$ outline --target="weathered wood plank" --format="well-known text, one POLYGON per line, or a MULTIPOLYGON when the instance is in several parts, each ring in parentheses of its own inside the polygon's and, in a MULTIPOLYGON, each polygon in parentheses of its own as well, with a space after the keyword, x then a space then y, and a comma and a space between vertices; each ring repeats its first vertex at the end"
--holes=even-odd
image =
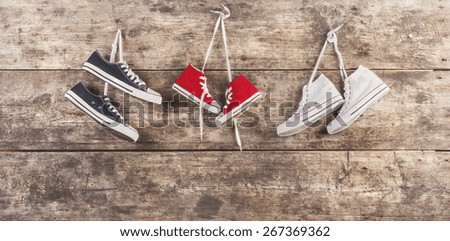
POLYGON ((450 176, 450 153, 420 152, 272 152, 268 155, 264 152, 182 152, 117 152, 97 153, 68 152, 64 153, 0 153, 0 220, 228 220, 448 220, 450 216, 450 176))
MULTIPOLYGON (((124 95, 115 89, 110 91, 113 100, 126 103, 122 106, 121 111, 132 126, 136 127, 142 136, 137 144, 127 142, 112 136, 64 98, 64 93, 80 79, 85 79, 94 90, 101 91, 103 82, 81 71, 1 71, 0 100, 0 150, 104 150, 195 150, 237 150, 231 125, 218 128, 214 126, 214 114, 204 113, 210 120, 205 119, 207 126, 204 132, 204 142, 200 141, 198 122, 198 111, 193 104, 175 94, 171 87, 180 71, 159 71, 139 72, 140 77, 149 82, 149 86, 162 93, 165 102, 163 107, 150 105, 124 95)), ((250 150, 270 149, 293 150, 314 150, 331 149, 352 150, 383 149, 450 150, 450 128, 448 124, 450 96, 449 75, 444 71, 376 71, 391 88, 391 92, 370 109, 348 129, 336 135, 327 135, 324 120, 303 132, 289 138, 279 138, 276 134, 276 125, 284 121, 300 99, 300 89, 307 81, 310 72, 282 71, 245 72, 248 78, 267 96, 259 103, 254 105, 241 117, 240 130, 245 149, 250 150)), ((223 103, 227 81, 225 72, 213 72, 208 72, 210 93, 223 103)), ((342 90, 342 84, 336 70, 326 73, 342 90)))
MULTIPOLYGON (((249 1, 239 0, 224 3, 232 9, 232 16, 226 23, 233 69, 311 69, 329 29, 343 23, 347 23, 339 33, 341 49, 349 67, 361 64, 380 69, 441 69, 450 67, 450 28, 448 28, 450 1, 417 0, 399 1, 374 1, 364 0, 356 2, 347 0, 319 1, 271 1, 267 0, 249 1)), ((92 51, 97 48, 104 53, 108 53, 116 28, 123 28, 125 35, 126 59, 138 69, 183 69, 188 62, 200 65, 209 42, 215 18, 210 9, 220 9, 217 1, 112 1, 76 1, 19 0, 0 2, 0 14, 2 34, 2 46, 0 50, 0 69, 78 69, 92 51)), ((214 49, 209 68, 225 69, 222 46, 218 45, 214 49)), ((330 48, 321 68, 338 68, 333 53, 330 48)))

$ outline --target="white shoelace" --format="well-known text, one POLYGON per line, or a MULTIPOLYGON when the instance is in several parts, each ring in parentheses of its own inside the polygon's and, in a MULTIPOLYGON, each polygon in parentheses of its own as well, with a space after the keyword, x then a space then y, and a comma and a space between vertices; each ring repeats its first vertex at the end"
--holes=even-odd
POLYGON ((200 76, 199 79, 203 81, 200 82, 201 88, 202 90, 203 88, 203 93, 201 94, 205 94, 206 97, 211 97, 211 94, 210 96, 209 91, 207 87, 207 78, 204 76, 200 76))
MULTIPOLYGON (((115 58, 117 51, 117 46, 119 46, 119 58, 122 63, 123 61, 123 51, 121 30, 119 29, 116 34, 114 42, 112 44, 112 48, 109 62, 113 63, 115 62, 115 58)), ((108 92, 108 84, 109 83, 105 82, 104 91, 104 95, 106 96, 108 92)))
POLYGON ((222 108, 227 109, 229 104, 231 103, 232 97, 232 87, 231 87, 227 89, 225 95, 226 101, 226 105, 222 108))
MULTIPOLYGON (((119 29, 116 34, 114 42, 112 44, 112 48, 110 56, 110 62, 113 63, 115 62, 115 57, 117 53, 117 48, 119 48, 119 65, 124 71, 127 75, 131 79, 137 84, 140 86, 145 84, 129 67, 125 61, 123 59, 123 52, 122 37, 121 30, 119 29)), ((121 120, 122 124, 124 123, 124 119, 117 109, 111 102, 109 98, 108 96, 107 98, 108 90, 108 84, 109 83, 105 82, 103 97, 104 102, 105 101, 107 108, 121 120)))
MULTIPOLYGON (((122 45, 122 39, 121 30, 119 29, 116 34, 115 39, 112 45, 112 48, 109 61, 112 63, 115 62, 115 56, 117 52, 117 45, 119 45, 119 58, 122 62, 123 60, 122 45)), ((109 98, 108 96, 107 98, 108 90, 108 84, 109 83, 105 82, 103 97, 103 99, 108 109, 115 115, 120 118, 122 124, 124 123, 124 119, 117 109, 111 102, 109 98)))
POLYGON ((145 82, 140 79, 138 75, 134 73, 126 62, 124 61, 123 56, 123 52, 122 37, 121 30, 119 29, 116 34, 115 39, 112 45, 112 49, 110 57, 110 62, 113 63, 115 62, 115 56, 117 52, 117 45, 119 48, 119 60, 118 65, 122 68, 124 72, 133 82, 139 86, 146 86, 145 82))
MULTIPOLYGON (((227 14, 217 11, 211 11, 211 12, 219 14, 218 18, 215 25, 213 35, 205 56, 205 60, 202 68, 202 72, 204 72, 206 65, 208 59, 211 53, 214 40, 218 30, 219 26, 221 27, 222 35, 224 44, 226 61, 228 78, 230 83, 232 81, 231 68, 230 64, 226 38, 226 32, 224 22, 224 20, 230 17, 231 13, 229 9, 222 4, 222 6, 227 14)), ((209 96, 209 92, 206 86, 206 77, 204 80, 203 90, 200 107, 200 125, 201 137, 202 139, 203 126, 202 111, 202 107, 204 96, 207 95, 209 96)), ((238 123, 235 117, 234 122, 235 133, 237 144, 242 152, 242 145, 238 129, 238 123)), ((226 94, 227 102, 227 106, 229 103, 228 98, 231 92, 227 90, 226 94)))
MULTIPOLYGON (((347 73, 346 73, 342 55, 338 49, 337 38, 336 32, 343 26, 343 24, 338 27, 332 30, 327 33, 327 39, 326 39, 315 64, 313 71, 307 84, 306 92, 306 96, 300 103, 298 108, 295 113, 300 114, 303 109, 302 105, 306 103, 308 99, 309 95, 309 91, 312 83, 313 82, 317 72, 321 59, 323 56, 328 43, 333 43, 335 52, 337 57, 338 57, 340 74, 344 82, 347 81, 347 73)), ((347 86, 346 84, 345 86, 345 93, 343 94, 347 95, 348 91, 346 90, 347 86)))
POLYGON ((123 70, 126 75, 136 84, 139 86, 146 86, 145 82, 140 79, 138 75, 133 72, 129 67, 127 63, 124 61, 120 63, 119 64, 119 65, 123 70))
POLYGON ((343 107, 339 110, 339 114, 340 113, 347 108, 350 102, 349 100, 351 95, 351 87, 349 82, 350 80, 345 70, 345 68, 342 55, 339 50, 338 45, 338 40, 337 36, 335 32, 334 33, 333 31, 332 36, 328 36, 328 40, 329 38, 333 42, 335 51, 339 61, 339 64, 340 74, 344 82, 344 97, 345 101, 343 107))
POLYGON ((120 120, 122 124, 124 123, 124 119, 122 115, 118 112, 117 108, 113 105, 112 104, 109 98, 110 97, 104 96, 103 99, 106 104, 107 108, 115 115, 120 118, 120 120))
POLYGON ((344 64, 342 55, 338 47, 338 39, 336 33, 336 32, 342 25, 340 26, 334 30, 330 31, 327 35, 327 41, 334 44, 334 49, 339 61, 339 68, 341 77, 344 83, 344 97, 345 101, 343 106, 342 107, 339 111, 339 113, 344 110, 348 107, 349 101, 351 94, 351 87, 350 85, 348 76, 345 69, 345 65, 344 64))
POLYGON ((200 80, 199 85, 200 83, 201 87, 203 90, 200 100, 199 117, 200 133, 201 139, 203 142, 203 108, 204 100, 205 96, 210 97, 212 97, 211 96, 207 87, 207 78, 204 76, 200 76, 199 78, 200 80))
MULTIPOLYGON (((240 149, 241 152, 242 150, 242 145, 240 136, 238 128, 238 122, 236 117, 233 121, 235 133, 235 137, 238 145, 240 149)), ((226 100, 226 104, 224 107, 224 109, 227 109, 231 102, 233 93, 232 91, 232 87, 228 88, 225 94, 226 100)))
MULTIPOLYGON (((200 102, 199 120, 200 132, 201 140, 203 140, 203 111, 204 99, 205 95, 210 97, 209 90, 207 87, 207 79, 205 76, 201 76, 200 79, 200 84, 203 91, 201 95, 200 102)), ((224 18, 225 15, 223 13, 219 12, 211 11, 216 13, 220 14, 216 22, 211 40, 206 53, 205 56, 204 63, 201 71, 202 71, 203 74, 206 67, 206 64, 208 60, 212 50, 213 43, 219 27, 220 23, 223 22, 224 18)), ((225 17, 225 18, 229 18, 229 14, 225 17)), ((228 8, 223 7, 226 9, 228 8)))
MULTIPOLYGON (((217 27, 219 20, 221 27, 223 40, 225 52, 227 71, 229 82, 232 82, 231 65, 230 67, 229 55, 227 45, 227 41, 226 32, 225 28, 224 21, 226 18, 230 17, 231 13, 229 9, 222 4, 223 9, 224 8, 227 13, 226 16, 224 13, 217 11, 212 11, 212 12, 220 14, 217 22, 216 25, 217 27)), ((234 118, 233 121, 236 141, 240 149, 241 152, 242 150, 242 144, 238 128, 238 122, 237 118, 234 118)), ((230 89, 226 91, 227 105, 229 105, 231 99, 228 99, 232 96, 231 87, 230 89)))
POLYGON ((231 13, 229 9, 222 4, 222 6, 227 14, 217 11, 211 11, 211 12, 219 14, 219 16, 216 22, 212 38, 207 50, 205 57, 204 63, 202 68, 202 72, 204 72, 206 65, 208 59, 211 53, 214 40, 218 30, 219 26, 221 26, 222 33, 224 44, 226 61, 227 65, 228 76, 230 83, 232 80, 230 63, 229 62, 227 44, 226 37, 226 33, 225 29, 224 20, 230 17, 231 13))
POLYGON ((344 82, 347 77, 347 75, 343 61, 342 56, 338 48, 337 41, 337 37, 336 33, 343 25, 343 24, 338 27, 332 30, 327 33, 327 38, 321 50, 317 60, 315 64, 314 69, 307 84, 307 92, 309 91, 311 84, 315 78, 320 61, 325 51, 326 47, 328 43, 333 43, 334 45, 334 49, 339 61, 339 67, 341 76, 344 82))

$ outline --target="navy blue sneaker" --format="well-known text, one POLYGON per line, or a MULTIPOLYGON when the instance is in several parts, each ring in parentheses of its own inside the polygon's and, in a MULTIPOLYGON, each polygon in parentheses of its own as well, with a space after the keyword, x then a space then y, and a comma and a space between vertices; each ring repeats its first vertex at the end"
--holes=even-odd
POLYGON ((161 104, 162 100, 161 96, 158 92, 154 91, 147 87, 146 83, 140 79, 138 75, 133 72, 125 61, 114 63, 107 61, 96 49, 91 55, 88 59, 83 65, 83 69, 84 69, 95 76, 103 80, 122 91, 130 95, 148 102, 156 103, 157 104, 161 104))
POLYGON ((102 95, 95 95, 86 88, 82 82, 80 82, 65 93, 65 97, 76 106, 84 112, 91 117, 97 122, 108 129, 113 131, 112 133, 122 138, 136 142, 138 140, 139 136, 138 132, 132 127, 124 123, 124 119, 117 110, 115 106, 111 103, 109 97, 102 95))

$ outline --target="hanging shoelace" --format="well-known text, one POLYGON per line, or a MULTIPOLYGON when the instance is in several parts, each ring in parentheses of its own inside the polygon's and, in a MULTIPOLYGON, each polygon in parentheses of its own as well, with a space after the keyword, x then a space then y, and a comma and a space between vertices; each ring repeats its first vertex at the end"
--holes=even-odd
MULTIPOLYGON (((220 22, 225 52, 228 78, 230 83, 232 81, 231 66, 230 66, 228 50, 227 43, 226 32, 225 28, 224 21, 226 18, 230 17, 231 13, 229 9, 222 4, 222 6, 225 10, 227 12, 226 16, 224 13, 217 11, 211 11, 219 14, 219 18, 216 24, 216 27, 218 24, 220 20, 220 22)), ((240 149, 241 152, 242 150, 242 145, 240 136, 238 128, 238 122, 237 118, 234 118, 233 121, 234 128, 236 141, 240 149)), ((228 91, 228 88, 226 92, 227 105, 229 104, 231 99, 229 99, 232 95, 232 91, 231 87, 228 91)))
MULTIPOLYGON (((230 12, 228 8, 226 8, 222 3, 222 5, 227 12, 226 16, 224 13, 216 11, 211 11, 211 12, 220 14, 216 22, 211 40, 206 53, 205 56, 204 62, 201 72, 202 70, 203 74, 206 67, 206 64, 208 60, 211 53, 214 42, 219 26, 222 24, 222 32, 224 31, 224 27, 223 23, 224 19, 226 19, 230 16, 230 12)), ((202 87, 203 91, 200 99, 200 103, 199 120, 200 130, 201 140, 203 140, 203 110, 204 100, 205 96, 210 97, 209 90, 207 87, 207 79, 205 76, 201 76, 200 79, 200 84, 202 87)), ((226 54, 227 60, 228 62, 228 54, 226 49, 226 54)), ((231 73, 229 70, 229 78, 231 78, 231 73)))
POLYGON ((342 56, 338 48, 336 32, 343 26, 343 24, 338 27, 332 30, 327 33, 327 38, 321 50, 317 60, 315 64, 314 69, 307 84, 307 88, 306 90, 308 96, 308 92, 317 72, 319 64, 321 59, 324 54, 326 47, 328 43, 333 43, 334 45, 334 49, 339 61, 339 67, 341 76, 344 82, 346 80, 347 76, 347 75, 343 61, 342 56))
MULTIPOLYGON (((220 13, 222 17, 221 22, 221 27, 225 52, 226 61, 228 77, 230 83, 232 80, 231 69, 229 59, 227 44, 226 32, 224 23, 224 19, 228 18, 231 14, 229 9, 227 8, 222 4, 222 5, 227 12, 227 15, 224 15, 224 14, 220 12, 214 11, 216 13, 220 13)), ((234 118, 233 122, 234 126, 235 134, 236 141, 240 149, 241 152, 242 150, 242 145, 240 136, 238 128, 238 122, 237 118, 234 118)), ((231 103, 230 102, 229 98, 231 98, 232 94, 232 90, 230 87, 230 89, 226 91, 227 95, 226 97, 227 99, 227 104, 231 103)))
POLYGON ((336 29, 336 31, 332 32, 332 34, 328 33, 327 37, 328 41, 333 43, 334 45, 335 52, 338 58, 339 62, 339 64, 340 74, 344 82, 344 96, 345 102, 341 109, 340 108, 339 113, 346 109, 351 101, 347 101, 350 99, 351 93, 351 87, 349 82, 350 80, 345 70, 345 66, 344 64, 342 55, 339 50, 338 45, 338 39, 336 33, 336 32, 339 28, 343 26, 343 24, 336 29))
MULTIPOLYGON (((117 49, 119 46, 119 56, 120 62, 122 62, 126 64, 124 60, 123 59, 123 54, 122 39, 121 30, 119 29, 116 34, 114 42, 112 44, 112 48, 110 56, 110 62, 113 63, 115 62, 115 57, 117 53, 117 49)), ((124 124, 124 119, 117 109, 111 102, 109 98, 108 96, 107 98, 108 88, 108 84, 109 83, 105 82, 103 97, 103 101, 104 100, 107 107, 110 111, 118 117, 120 118, 122 124, 124 124)), ((134 74, 133 72, 130 73, 134 74)), ((128 69, 128 64, 127 67, 128 69)))
POLYGON ((103 99, 105 103, 107 108, 117 117, 119 118, 121 123, 124 124, 124 120, 123 116, 119 113, 117 109, 111 102, 109 98, 110 97, 104 96, 103 95, 103 99))
POLYGON ((138 75, 134 73, 126 62, 124 61, 123 56, 122 37, 121 30, 118 30, 114 41, 112 45, 112 51, 110 57, 110 62, 115 62, 115 56, 117 52, 117 44, 119 47, 119 58, 118 65, 131 80, 140 87, 147 87, 145 82, 140 79, 138 75))

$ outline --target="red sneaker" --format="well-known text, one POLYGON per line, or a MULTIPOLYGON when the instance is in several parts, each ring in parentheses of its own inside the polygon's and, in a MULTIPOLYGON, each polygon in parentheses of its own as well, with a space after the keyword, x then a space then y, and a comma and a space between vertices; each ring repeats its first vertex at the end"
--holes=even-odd
POLYGON ((215 120, 216 125, 220 126, 228 120, 243 112, 249 105, 259 99, 261 95, 257 88, 251 83, 242 75, 242 74, 228 84, 228 88, 226 92, 226 97, 227 99, 226 104, 219 115, 215 120))
POLYGON ((206 82, 206 78, 203 72, 193 66, 190 63, 178 78, 172 87, 176 91, 198 105, 200 105, 202 101, 201 100, 203 94, 204 96, 202 106, 205 109, 216 114, 218 114, 221 110, 221 105, 213 99, 209 93, 206 82))

